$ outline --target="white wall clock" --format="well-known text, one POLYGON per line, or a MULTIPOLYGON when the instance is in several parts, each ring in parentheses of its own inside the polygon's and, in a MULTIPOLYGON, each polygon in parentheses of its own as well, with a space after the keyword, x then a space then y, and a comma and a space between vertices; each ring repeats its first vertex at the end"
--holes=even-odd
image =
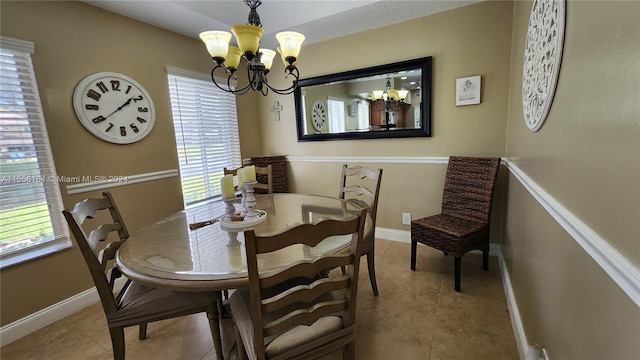
POLYGON ((322 130, 326 122, 327 113, 323 102, 319 101, 315 101, 312 105, 312 121, 314 128, 318 131, 322 130))
POLYGON ((522 97, 523 103, 523 110, 526 124, 531 131, 538 131, 544 123, 548 115, 554 96, 560 68, 563 47, 565 24, 565 0, 534 0, 529 21, 524 56, 522 97))
POLYGON ((90 75, 81 80, 76 87, 73 96, 73 104, 76 115, 84 127, 95 136, 106 141, 119 144, 128 144, 139 141, 149 134, 155 123, 155 111, 152 99, 146 90, 137 82, 128 76, 113 72, 99 72, 90 75))

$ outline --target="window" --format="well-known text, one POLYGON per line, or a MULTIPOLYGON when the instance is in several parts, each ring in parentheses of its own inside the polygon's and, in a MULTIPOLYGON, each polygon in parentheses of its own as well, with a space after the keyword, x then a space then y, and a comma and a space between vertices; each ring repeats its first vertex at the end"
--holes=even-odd
POLYGON ((342 100, 329 98, 327 101, 328 107, 329 129, 329 133, 338 133, 345 132, 345 102, 342 100))
POLYGON ((370 107, 369 102, 361 99, 358 103, 358 130, 363 131, 370 130, 370 123, 369 119, 370 115, 370 107))
POLYGON ((173 120, 177 147, 184 202, 185 206, 221 196, 221 180, 224 167, 236 169, 241 166, 240 147, 237 120, 235 95, 218 89, 207 76, 169 68, 168 77, 173 120))
POLYGON ((0 250, 0 269, 71 247, 67 227, 62 214, 63 206, 54 163, 50 147, 31 58, 34 48, 33 43, 2 37, 0 49, 0 250))
MULTIPOLYGON (((303 124, 302 134, 308 134, 308 130, 306 114, 306 110, 303 105, 302 108, 302 126, 303 124)), ((307 104, 306 103, 306 91, 302 90, 302 104, 307 104)))

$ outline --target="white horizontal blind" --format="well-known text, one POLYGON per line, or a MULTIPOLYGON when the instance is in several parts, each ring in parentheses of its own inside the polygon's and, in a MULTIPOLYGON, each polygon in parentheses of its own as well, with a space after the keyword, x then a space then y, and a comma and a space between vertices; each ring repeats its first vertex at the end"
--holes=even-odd
POLYGON ((237 120, 235 95, 218 89, 210 80, 206 81, 195 77, 178 70, 168 69, 168 77, 173 119, 182 185, 183 195, 185 206, 201 201, 220 196, 221 192, 220 180, 223 175, 224 167, 234 169, 241 166, 240 147, 237 120))
POLYGON ((0 171, 1 175, 0 188, 0 257, 4 267, 42 255, 42 247, 50 246, 49 253, 70 246, 67 227, 62 215, 63 205, 43 114, 31 58, 33 43, 2 37, 0 53, 0 171), (38 253, 31 256, 27 252, 38 253))
POLYGON ((346 127, 345 120, 345 105, 344 101, 340 100, 332 99, 328 99, 327 103, 328 105, 329 131, 332 133, 339 133, 344 132, 346 127))
POLYGON ((302 134, 305 135, 309 134, 308 129, 307 123, 306 110, 304 104, 306 104, 306 92, 302 91, 302 99, 301 103, 302 103, 301 107, 302 109, 302 124, 303 128, 302 130, 302 134))
POLYGON ((368 101, 360 100, 362 101, 358 101, 358 130, 369 130, 370 124, 369 118, 370 116, 370 106, 368 101))

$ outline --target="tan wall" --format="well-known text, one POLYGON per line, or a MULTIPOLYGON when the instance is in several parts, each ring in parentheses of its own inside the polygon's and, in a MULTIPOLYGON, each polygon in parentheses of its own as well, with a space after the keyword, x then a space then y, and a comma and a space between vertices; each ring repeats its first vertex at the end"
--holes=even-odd
MULTIPOLYGON (((637 267, 640 263, 640 102, 640 3, 636 1, 619 2, 607 1, 568 1, 567 6, 566 37, 560 75, 555 98, 548 119, 539 132, 531 133, 523 121, 521 96, 524 43, 532 2, 515 1, 514 6, 510 96, 506 154, 523 172, 637 267)), ((547 348, 551 359, 640 359, 640 312, 637 306, 532 197, 515 178, 511 177, 509 183, 506 223, 503 250, 525 332, 529 341, 539 343, 547 348)))
MULTIPOLYGON (((293 97, 275 96, 261 99, 261 114, 267 114, 273 100, 278 100, 284 107, 280 121, 276 122, 270 117, 262 119, 262 141, 264 154, 313 157, 421 157, 459 155, 481 155, 502 156, 505 144, 512 6, 512 2, 486 2, 383 28, 303 47, 299 68, 304 78, 429 56, 433 56, 432 121, 433 136, 428 138, 322 141, 318 142, 297 142, 294 104, 293 97), (455 78, 482 74, 482 101, 480 105, 455 107, 455 78), (388 51, 381 51, 380 44, 389 44, 388 51)), ((409 227, 401 224, 401 212, 412 212, 414 219, 439 212, 445 165, 385 164, 368 163, 367 166, 384 168, 377 225, 382 227, 409 231, 409 227)), ((290 162, 289 167, 289 191, 329 195, 337 195, 341 163, 310 163, 290 162)))
MULTIPOLYGON (((174 134, 170 109, 166 72, 167 66, 208 74, 212 68, 210 58, 200 41, 163 30, 77 2, 1 1, 1 35, 35 42, 33 61, 56 167, 59 176, 132 175, 178 168, 174 134), (72 97, 75 86, 85 76, 98 71, 116 71, 131 76, 148 90, 153 99, 157 114, 155 126, 149 135, 140 142, 128 145, 116 145, 99 140, 84 129, 75 116, 72 105, 72 97)), ((79 293, 93 286, 79 251, 75 248, 40 259, 2 270, 1 295, 1 324, 5 325, 79 293)), ((119 187, 111 190, 131 231, 182 208, 182 199, 179 177, 119 187)), ((260 155, 261 149, 259 130, 254 121, 257 117, 254 94, 238 99, 239 125, 243 157, 260 155)), ((60 187, 67 209, 82 198, 100 194, 92 192, 68 196, 64 182, 60 187)))

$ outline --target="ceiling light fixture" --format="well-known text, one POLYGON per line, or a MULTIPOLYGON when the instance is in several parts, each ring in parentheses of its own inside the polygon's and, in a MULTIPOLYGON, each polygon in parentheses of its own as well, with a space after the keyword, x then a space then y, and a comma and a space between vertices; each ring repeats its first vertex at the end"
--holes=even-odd
POLYGON ((389 111, 394 103, 403 103, 406 98, 408 94, 409 90, 398 90, 391 88, 390 78, 387 78, 386 86, 386 90, 376 90, 372 91, 370 95, 372 102, 376 103, 380 100, 383 100, 383 106, 375 111, 389 111))
POLYGON ((277 49, 285 66, 286 77, 293 76, 292 85, 284 89, 277 89, 268 84, 267 77, 273 62, 276 52, 269 49, 260 49, 260 41, 263 31, 259 16, 256 10, 261 4, 262 0, 243 0, 245 4, 249 6, 248 24, 232 25, 231 30, 239 46, 229 46, 231 34, 225 31, 208 31, 200 33, 200 37, 204 42, 216 65, 211 72, 212 81, 218 88, 236 95, 242 95, 251 90, 258 91, 266 96, 270 90, 278 94, 291 94, 298 86, 299 72, 296 66, 301 46, 305 38, 301 33, 287 31, 276 34, 279 45, 277 49), (248 83, 244 87, 236 89, 231 83, 237 79, 236 73, 242 58, 246 60, 248 83), (219 85, 213 73, 220 68, 227 74, 226 84, 219 85))
POLYGON ((390 78, 387 78, 386 86, 386 90, 375 90, 370 93, 373 111, 381 112, 385 112, 385 123, 380 126, 386 128, 395 127, 394 120, 394 112, 404 109, 405 102, 404 102, 410 90, 399 90, 391 88, 390 78))

